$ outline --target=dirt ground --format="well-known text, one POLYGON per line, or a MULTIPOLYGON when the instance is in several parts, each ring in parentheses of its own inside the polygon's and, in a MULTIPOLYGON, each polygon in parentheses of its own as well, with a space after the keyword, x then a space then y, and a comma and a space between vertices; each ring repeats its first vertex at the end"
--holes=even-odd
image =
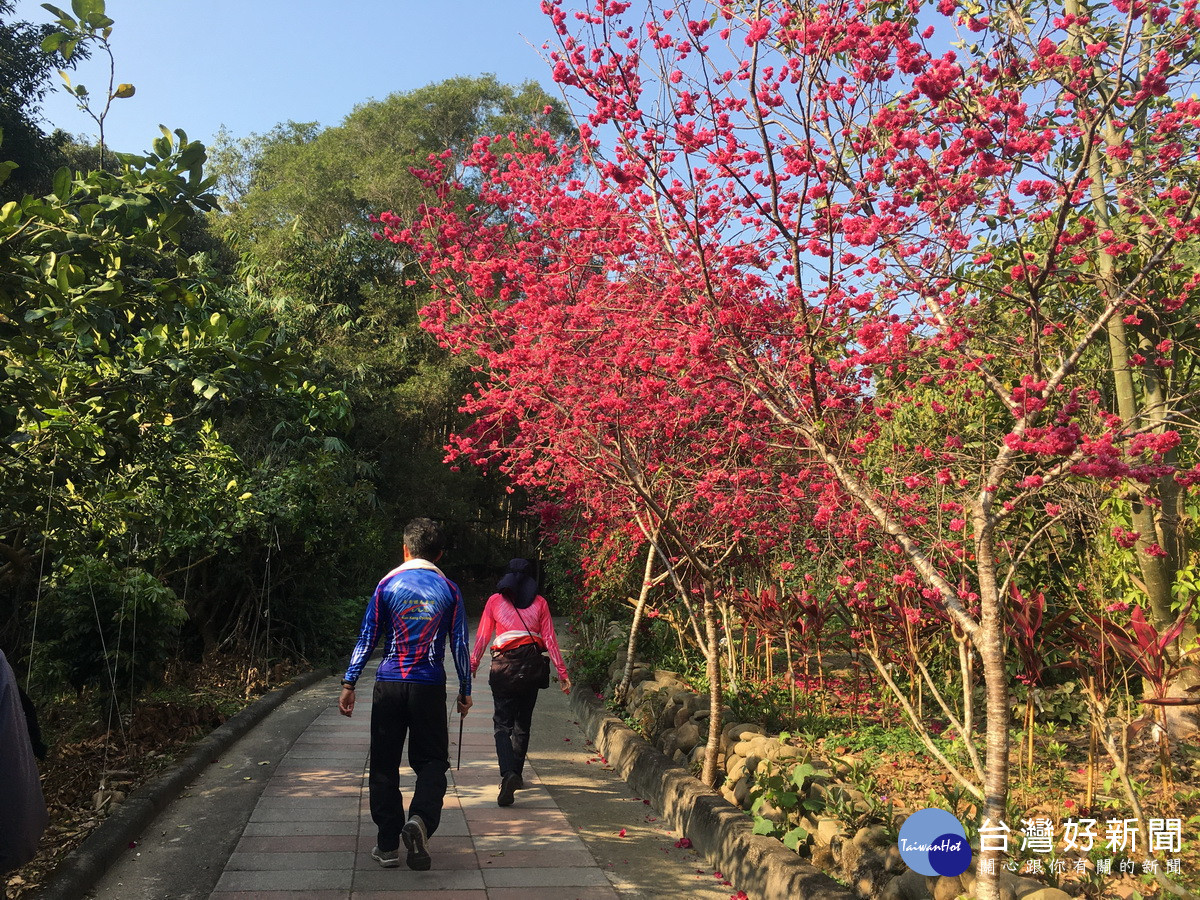
POLYGON ((37 855, 29 864, 5 877, 6 897, 12 900, 29 896, 49 880, 60 861, 83 842, 108 814, 129 794, 186 754, 190 747, 258 697, 294 676, 300 669, 294 665, 280 665, 268 672, 250 670, 227 659, 211 661, 147 700, 137 702, 133 716, 121 713, 96 692, 87 691, 78 698, 62 698, 52 707, 39 709, 40 723, 49 752, 39 763, 50 820, 37 855))

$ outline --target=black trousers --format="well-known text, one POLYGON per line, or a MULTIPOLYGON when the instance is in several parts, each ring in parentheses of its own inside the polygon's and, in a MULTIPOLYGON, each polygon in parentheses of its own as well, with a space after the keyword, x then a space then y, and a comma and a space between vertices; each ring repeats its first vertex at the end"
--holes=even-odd
POLYGON ((522 775, 528 748, 532 718, 539 691, 534 689, 529 691, 509 696, 499 696, 493 693, 495 741, 499 766, 502 776, 511 773, 522 775))
POLYGON ((398 848, 401 830, 407 819, 399 784, 399 770, 406 738, 408 742, 408 761, 417 778, 407 814, 420 816, 431 836, 438 827, 447 786, 446 772, 449 768, 449 748, 445 686, 402 682, 377 681, 374 686, 371 725, 369 780, 369 801, 372 818, 378 829, 377 846, 382 851, 389 852, 398 848))

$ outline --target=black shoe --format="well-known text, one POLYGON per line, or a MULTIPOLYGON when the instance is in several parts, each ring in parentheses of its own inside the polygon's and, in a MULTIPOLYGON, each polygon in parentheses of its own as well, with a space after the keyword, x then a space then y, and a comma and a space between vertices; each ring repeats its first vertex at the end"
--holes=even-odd
POLYGON ((522 789, 526 786, 523 781, 523 777, 519 772, 514 776, 515 778, 514 790, 518 790, 522 789))
POLYGON ((401 833, 401 838, 407 850, 406 864, 411 870, 424 871, 431 869, 431 858, 427 849, 428 836, 425 824, 419 816, 413 815, 403 827, 401 833))
POLYGON ((513 773, 507 773, 503 777, 497 801, 498 806, 504 807, 511 806, 514 801, 514 793, 520 784, 520 776, 513 773))

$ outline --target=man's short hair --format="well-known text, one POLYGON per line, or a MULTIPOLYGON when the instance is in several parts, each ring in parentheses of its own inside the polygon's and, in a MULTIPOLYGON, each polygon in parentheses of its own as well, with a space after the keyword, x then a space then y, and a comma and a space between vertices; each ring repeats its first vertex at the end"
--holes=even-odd
POLYGON ((411 556, 433 561, 443 552, 445 541, 443 530, 440 524, 430 518, 420 517, 412 520, 407 524, 404 533, 404 545, 408 550, 411 556))

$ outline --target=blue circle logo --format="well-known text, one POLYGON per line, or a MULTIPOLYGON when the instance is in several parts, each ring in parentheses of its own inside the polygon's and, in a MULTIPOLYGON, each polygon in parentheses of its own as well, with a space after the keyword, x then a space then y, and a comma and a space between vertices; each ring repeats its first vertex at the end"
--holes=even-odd
POLYGON ((925 876, 956 876, 967 870, 971 863, 972 853, 962 824, 946 810, 927 808, 915 812, 906 818, 899 832, 898 845, 902 860, 913 870, 925 876))

